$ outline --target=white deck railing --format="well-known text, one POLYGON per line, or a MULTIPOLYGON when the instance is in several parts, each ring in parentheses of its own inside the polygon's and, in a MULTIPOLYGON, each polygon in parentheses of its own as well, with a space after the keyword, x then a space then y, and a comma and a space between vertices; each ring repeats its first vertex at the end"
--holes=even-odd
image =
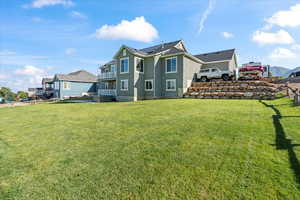
POLYGON ((104 72, 106 73, 102 73, 98 75, 98 78, 101 79, 115 79, 116 77, 116 72, 104 72))
POLYGON ((116 89, 99 89, 98 92, 99 96, 116 96, 116 89))

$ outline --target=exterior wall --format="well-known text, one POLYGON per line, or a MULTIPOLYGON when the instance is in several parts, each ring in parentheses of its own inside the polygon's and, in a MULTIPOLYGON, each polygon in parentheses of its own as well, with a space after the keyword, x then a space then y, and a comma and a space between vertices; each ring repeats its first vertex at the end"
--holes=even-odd
POLYGON ((195 77, 196 73, 200 71, 202 64, 200 64, 196 62, 185 56, 183 58, 183 93, 185 93, 190 86, 195 77))
POLYGON ((133 98, 134 96, 134 74, 135 76, 134 70, 135 72, 134 65, 134 55, 133 55, 128 51, 126 49, 126 54, 127 55, 123 56, 122 51, 116 60, 117 72, 117 80, 116 82, 117 94, 120 98, 121 99, 133 98), (120 59, 127 57, 129 58, 129 73, 120 74, 120 59), (125 80, 128 79, 128 91, 124 91, 120 90, 120 88, 121 80, 125 80))
POLYGON ((201 68, 202 69, 212 68, 214 67, 220 69, 221 71, 225 71, 230 70, 230 63, 229 61, 225 61, 223 62, 219 62, 213 63, 203 64, 201 68))
POLYGON ((156 78, 161 79, 161 97, 169 97, 167 98, 174 97, 182 97, 183 95, 183 55, 179 55, 177 56, 173 56, 162 58, 161 57, 160 68, 161 69, 160 71, 161 73, 156 78), (166 58, 177 57, 177 72, 175 73, 166 73, 166 58), (176 81, 176 91, 167 91, 166 88, 166 80, 168 80, 169 79, 175 79, 176 81))
POLYGON ((233 58, 232 59, 229 64, 229 68, 231 71, 235 71, 238 67, 236 55, 234 54, 233 58))
POLYGON ((64 81, 54 81, 59 85, 59 89, 55 89, 54 92, 54 97, 64 99, 62 98, 71 97, 82 96, 84 92, 85 93, 95 93, 96 91, 96 83, 75 82, 66 81, 70 83, 70 88, 68 89, 64 89, 63 86, 64 81))

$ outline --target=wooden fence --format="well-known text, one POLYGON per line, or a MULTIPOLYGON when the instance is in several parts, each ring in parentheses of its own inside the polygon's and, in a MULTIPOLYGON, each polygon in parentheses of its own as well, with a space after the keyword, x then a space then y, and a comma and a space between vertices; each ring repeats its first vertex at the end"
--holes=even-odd
POLYGON ((288 96, 293 99, 294 99, 294 103, 296 106, 300 106, 300 92, 299 88, 292 88, 287 85, 287 90, 288 96))

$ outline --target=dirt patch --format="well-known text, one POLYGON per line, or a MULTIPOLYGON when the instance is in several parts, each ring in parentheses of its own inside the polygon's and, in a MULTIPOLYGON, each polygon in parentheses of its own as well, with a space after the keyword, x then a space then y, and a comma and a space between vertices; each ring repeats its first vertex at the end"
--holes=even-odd
POLYGON ((25 106, 32 105, 29 103, 25 103, 17 102, 19 103, 7 104, 0 104, 0 108, 9 107, 14 107, 25 106))

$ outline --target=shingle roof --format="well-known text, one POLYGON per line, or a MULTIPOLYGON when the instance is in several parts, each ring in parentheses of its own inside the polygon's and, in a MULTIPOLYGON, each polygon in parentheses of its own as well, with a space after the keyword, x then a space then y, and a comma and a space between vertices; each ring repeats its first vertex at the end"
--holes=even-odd
POLYGON ((51 83, 53 80, 53 78, 43 78, 42 81, 42 83, 51 83))
POLYGON ((95 75, 88 72, 84 70, 81 70, 74 72, 64 75, 66 74, 56 74, 56 79, 61 80, 71 81, 76 82, 97 82, 97 77, 95 75))
POLYGON ((181 43, 181 40, 177 40, 177 41, 170 42, 168 43, 164 43, 157 45, 141 49, 138 51, 144 52, 146 54, 154 54, 162 52, 172 48, 176 48, 175 47, 180 41, 181 43))
POLYGON ((220 51, 207 53, 203 54, 195 55, 194 56, 205 62, 210 62, 226 60, 231 60, 235 52, 235 49, 228 49, 230 50, 226 50, 220 51))

